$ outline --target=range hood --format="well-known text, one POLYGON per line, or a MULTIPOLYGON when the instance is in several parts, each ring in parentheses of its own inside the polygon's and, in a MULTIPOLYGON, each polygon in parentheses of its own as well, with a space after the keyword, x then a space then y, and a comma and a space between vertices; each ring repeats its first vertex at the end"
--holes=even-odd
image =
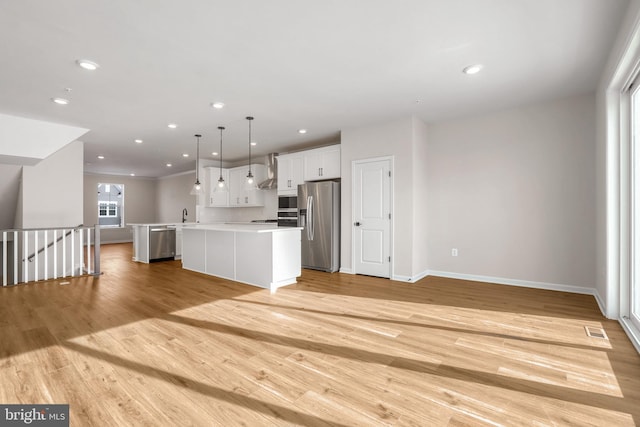
POLYGON ((277 170, 276 159, 277 153, 271 153, 266 156, 265 164, 267 169, 267 179, 259 183, 258 186, 259 189, 273 189, 277 188, 277 170))

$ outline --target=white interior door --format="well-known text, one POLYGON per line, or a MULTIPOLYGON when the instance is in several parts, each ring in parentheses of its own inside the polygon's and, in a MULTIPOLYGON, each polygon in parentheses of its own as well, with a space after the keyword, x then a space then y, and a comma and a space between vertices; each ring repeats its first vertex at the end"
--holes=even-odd
POLYGON ((357 161, 353 165, 353 235, 354 273, 389 278, 391 270, 390 254, 391 250, 391 202, 390 198, 391 190, 391 179, 390 174, 391 162, 390 158, 381 160, 357 161))

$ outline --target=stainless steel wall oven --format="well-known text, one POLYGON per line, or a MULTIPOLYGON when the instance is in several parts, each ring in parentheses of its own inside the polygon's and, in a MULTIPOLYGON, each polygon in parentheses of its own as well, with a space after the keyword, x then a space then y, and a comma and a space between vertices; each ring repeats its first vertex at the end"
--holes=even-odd
POLYGON ((278 226, 285 227, 296 227, 298 223, 297 196, 278 196, 278 205, 277 222, 278 226))

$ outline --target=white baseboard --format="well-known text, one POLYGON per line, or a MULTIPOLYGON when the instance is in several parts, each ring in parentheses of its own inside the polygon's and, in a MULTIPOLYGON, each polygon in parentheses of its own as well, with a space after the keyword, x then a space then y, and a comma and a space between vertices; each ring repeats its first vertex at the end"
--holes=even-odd
POLYGON ((543 282, 530 281, 487 276, 482 276, 456 273, 437 271, 429 271, 428 276, 434 276, 474 281, 524 287, 539 289, 552 290, 572 293, 592 295, 595 296, 596 292, 595 288, 582 287, 578 286, 562 284, 558 284, 543 282))
POLYGON ((127 240, 111 240, 107 241, 101 240, 101 245, 110 244, 128 243, 132 243, 134 241, 130 239, 127 240))
POLYGON ((347 268, 341 267, 339 270, 340 273, 351 274, 355 274, 352 270, 351 268, 347 268))
POLYGON ((429 271, 427 270, 423 272, 413 276, 397 275, 396 274, 392 275, 391 280, 413 283, 414 283, 429 275, 429 271))
POLYGON ((604 317, 607 317, 605 307, 605 305, 597 289, 594 289, 594 291, 593 295, 595 298, 599 308, 601 312, 604 317))

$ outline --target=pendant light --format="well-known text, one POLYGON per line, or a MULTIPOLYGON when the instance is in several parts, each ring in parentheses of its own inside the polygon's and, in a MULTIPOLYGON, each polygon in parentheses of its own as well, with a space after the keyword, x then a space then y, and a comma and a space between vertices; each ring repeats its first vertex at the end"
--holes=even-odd
POLYGON ((195 134, 197 135, 193 135, 197 138, 197 144, 196 165, 196 180, 192 189, 190 193, 192 195, 200 195, 202 191, 202 186, 199 180, 199 139, 203 136, 199 134, 195 134))
POLYGON ((246 178, 244 186, 245 190, 250 191, 258 189, 257 184, 251 170, 251 141, 252 143, 251 136, 251 123, 254 118, 250 116, 246 117, 249 123, 249 169, 246 178))
POLYGON ((225 192, 229 189, 222 175, 222 139, 223 130, 225 130, 225 127, 219 126, 218 128, 220 131, 220 142, 219 157, 220 155, 219 164, 220 174, 219 179, 216 186, 215 187, 214 191, 217 192, 225 192))

